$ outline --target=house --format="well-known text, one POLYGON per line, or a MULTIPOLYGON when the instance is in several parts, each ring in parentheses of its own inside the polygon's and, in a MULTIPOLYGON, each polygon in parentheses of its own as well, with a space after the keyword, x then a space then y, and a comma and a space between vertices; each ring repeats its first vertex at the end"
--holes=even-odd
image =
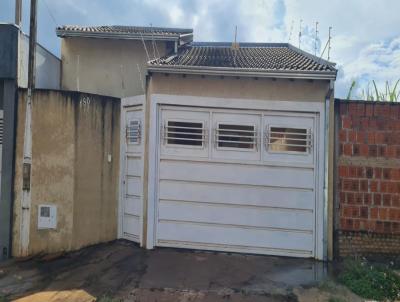
MULTIPOLYGON (((148 27, 101 26, 97 27, 64 26, 57 29, 57 35, 62 38, 62 54, 61 91, 36 91, 33 139, 37 162, 32 164, 32 205, 27 254, 73 250, 88 245, 120 238, 134 241, 147 248, 160 246, 329 259, 333 254, 334 124, 333 92, 337 71, 334 64, 305 52, 287 43, 229 43, 193 42, 193 30, 148 27), (43 207, 57 219, 41 225, 43 207), (51 144, 41 138, 43 132, 53 139, 51 144), (42 120, 40 114, 47 110, 49 114, 42 120)), ((18 118, 16 148, 13 246, 15 256, 20 256, 21 235, 21 205, 18 201, 22 175, 20 166, 23 120, 18 118)), ((23 116, 24 105, 18 108, 18 116, 23 116)), ((18 99, 24 100, 24 93, 20 90, 18 99)))
POLYGON ((191 42, 193 38, 193 29, 123 26, 94 26, 90 27, 80 26, 60 26, 56 31, 58 37, 62 38, 62 46, 61 51, 62 65, 61 86, 63 90, 78 91, 116 97, 120 98, 144 93, 146 76, 146 62, 165 55, 186 44, 191 42))
MULTIPOLYGON (((4 23, 0 25, 0 133, 0 222, 0 258, 9 256, 10 248, 10 230, 12 222, 12 218, 10 214, 13 200, 13 183, 14 167, 13 165, 15 157, 14 149, 15 143, 16 103, 15 98, 18 88, 27 88, 28 52, 28 36, 21 31, 20 28, 12 24, 6 24, 4 23)), ((60 70, 61 60, 37 43, 36 50, 36 88, 49 89, 59 89, 60 85, 60 70)))
POLYGON ((332 223, 328 211, 330 199, 327 189, 329 177, 329 142, 332 137, 330 115, 333 109, 333 85, 337 72, 333 64, 302 51, 289 44, 275 43, 194 43, 179 48, 177 52, 151 61, 147 65, 148 74, 146 96, 123 99, 121 117, 122 123, 121 150, 121 191, 119 237, 136 241, 148 248, 159 246, 304 257, 327 259, 330 228, 332 223))

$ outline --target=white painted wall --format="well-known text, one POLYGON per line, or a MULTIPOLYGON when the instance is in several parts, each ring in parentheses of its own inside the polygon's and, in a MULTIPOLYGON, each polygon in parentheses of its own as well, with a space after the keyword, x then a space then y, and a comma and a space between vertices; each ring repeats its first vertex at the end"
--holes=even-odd
MULTIPOLYGON (((53 89, 57 90, 60 89, 60 80, 61 64, 61 60, 53 54, 40 45, 38 44, 36 48, 36 88, 47 89, 53 89)), ((23 88, 27 88, 28 78, 28 63, 29 41, 29 37, 21 32, 20 34, 19 43, 18 66, 18 86, 23 88)))

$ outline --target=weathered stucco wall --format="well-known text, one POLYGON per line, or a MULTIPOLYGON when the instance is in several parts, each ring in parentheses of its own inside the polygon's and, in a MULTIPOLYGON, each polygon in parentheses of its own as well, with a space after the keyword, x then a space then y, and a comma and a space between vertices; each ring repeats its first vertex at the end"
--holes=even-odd
POLYGON ((153 74, 151 78, 151 85, 150 92, 154 94, 188 95, 195 96, 230 98, 254 99, 283 101, 313 101, 324 102, 329 86, 329 81, 318 81, 277 79, 261 78, 257 79, 242 77, 241 78, 208 76, 204 77, 187 75, 184 77, 180 75, 173 75, 153 74))
POLYGON ((112 96, 120 98, 137 95, 144 94, 147 61, 155 57, 162 56, 166 53, 166 42, 154 42, 155 48, 152 42, 145 42, 146 46, 149 57, 148 57, 142 41, 135 40, 98 39, 90 38, 62 38, 62 88, 66 90, 80 91, 85 92, 112 96))
MULTIPOLYGON (((120 101, 114 98, 70 92, 40 90, 34 92, 32 115, 32 161, 30 235, 29 254, 48 253, 78 249, 87 245, 113 240, 117 237, 118 181, 119 157, 119 127, 120 101), (57 228, 53 230, 37 230, 37 212, 39 204, 57 204, 57 228), (107 156, 111 155, 110 163, 107 156)), ((19 256, 20 242, 22 178, 22 164, 26 92, 20 90, 18 104, 16 156, 15 173, 14 204, 13 256, 19 256)))

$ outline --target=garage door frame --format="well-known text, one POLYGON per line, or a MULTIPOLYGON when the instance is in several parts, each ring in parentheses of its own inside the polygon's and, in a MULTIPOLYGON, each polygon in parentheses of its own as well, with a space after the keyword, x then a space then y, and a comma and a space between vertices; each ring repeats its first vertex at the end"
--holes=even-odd
POLYGON ((314 254, 316 259, 326 259, 326 254, 327 246, 325 230, 326 230, 327 218, 325 209, 327 201, 324 198, 324 192, 323 188, 324 180, 325 155, 324 148, 325 113, 324 102, 301 102, 239 99, 232 99, 173 95, 153 94, 149 99, 150 102, 149 107, 150 123, 149 136, 149 164, 148 194, 147 241, 146 247, 152 249, 156 244, 156 227, 156 206, 158 198, 158 185, 159 145, 160 139, 159 135, 160 123, 160 105, 219 108, 225 109, 275 111, 314 113, 318 113, 319 118, 318 131, 318 149, 316 163, 316 169, 318 176, 316 179, 316 215, 315 240, 316 244, 314 254))

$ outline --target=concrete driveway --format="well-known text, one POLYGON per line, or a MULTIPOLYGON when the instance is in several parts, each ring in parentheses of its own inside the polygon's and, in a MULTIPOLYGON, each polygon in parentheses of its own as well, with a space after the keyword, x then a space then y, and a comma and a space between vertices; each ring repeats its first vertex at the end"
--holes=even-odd
MULTIPOLYGON (((304 301, 321 282, 327 278, 326 267, 323 263, 306 259, 207 252, 171 249, 144 250, 129 242, 123 241, 114 242, 90 247, 52 259, 45 257, 19 262, 15 260, 0 264, 0 297, 0 301, 93 301, 97 299, 104 301, 214 301, 304 301)), ((313 301, 326 301, 316 299, 319 291, 313 294, 313 301)))

